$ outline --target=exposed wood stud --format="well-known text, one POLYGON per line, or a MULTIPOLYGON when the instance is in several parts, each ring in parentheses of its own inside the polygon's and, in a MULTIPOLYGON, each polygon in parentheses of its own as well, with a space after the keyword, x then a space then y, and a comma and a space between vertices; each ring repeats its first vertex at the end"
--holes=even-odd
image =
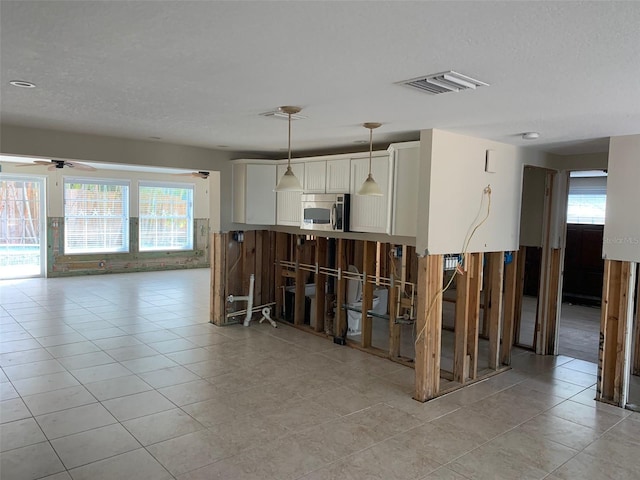
MULTIPOLYGON (((320 332, 324 331, 325 317, 326 307, 325 303, 327 274, 319 273, 315 277, 316 283, 315 310, 315 331, 320 332)), ((320 267, 327 267, 327 238, 323 237, 318 237, 316 241, 316 264, 320 267)))
POLYGON ((453 381, 464 384, 469 376, 469 357, 467 354, 467 349, 469 329, 469 294, 471 275, 469 270, 470 254, 465 254, 463 260, 463 264, 466 271, 463 273, 458 273, 456 277, 456 301, 455 305, 454 342, 454 352, 453 381))
POLYGON ((633 375, 640 375, 640 280, 637 279, 640 277, 640 265, 638 265, 638 269, 636 274, 637 284, 637 288, 635 305, 636 311, 634 331, 633 340, 632 338, 634 352, 633 357, 633 375))
POLYGON ((489 254, 487 254, 487 260, 486 264, 483 269, 483 281, 484 283, 482 292, 483 294, 483 298, 482 303, 484 307, 483 310, 483 316, 482 323, 481 336, 488 339, 489 333, 489 306, 491 303, 491 294, 492 294, 490 281, 491 277, 491 268, 492 266, 489 260, 489 254))
POLYGON ((297 236, 296 253, 296 265, 295 269, 296 273, 295 282, 294 318, 294 324, 300 325, 304 324, 305 316, 305 284, 306 272, 298 267, 303 261, 304 251, 303 240, 304 236, 297 236))
POLYGON ((263 243, 263 235, 269 232, 261 231, 255 231, 254 261, 253 272, 255 276, 254 293, 254 305, 261 305, 263 302, 262 287, 263 289, 262 278, 263 243))
POLYGON ((226 254, 227 234, 213 233, 210 240, 211 250, 211 304, 210 321, 220 327, 226 323, 225 312, 225 292, 226 254))
POLYGON ((469 255, 470 261, 468 271, 470 278, 468 307, 469 307, 468 331, 467 338, 467 355, 469 359, 469 378, 475 380, 478 376, 478 349, 480 310, 480 304, 482 284, 484 253, 474 253, 469 255))
POLYGON ((629 354, 633 309, 633 293, 635 277, 635 264, 628 262, 605 260, 599 353, 598 376, 596 399, 602 401, 624 407, 626 402, 628 373, 627 358, 629 354))
POLYGON ((526 255, 527 247, 521 246, 518 253, 515 294, 514 309, 514 340, 516 344, 520 344, 520 331, 522 315, 522 311, 524 291, 525 268, 526 262, 526 255))
POLYGON ((373 302, 373 283, 369 281, 369 277, 375 274, 376 246, 376 242, 365 241, 356 243, 363 243, 363 273, 362 304, 361 329, 361 343, 363 348, 371 347, 372 337, 372 318, 368 315, 368 311, 371 310, 373 302))
POLYGON ((495 370, 499 368, 500 364, 500 346, 501 328, 502 306, 502 294, 504 267, 504 252, 492 252, 488 254, 488 261, 490 276, 488 280, 491 292, 488 313, 489 347, 489 368, 495 370))
POLYGON ((284 282, 282 272, 284 271, 280 265, 280 261, 285 261, 289 258, 287 257, 288 247, 288 235, 285 233, 277 232, 275 242, 275 279, 274 283, 275 291, 275 300, 276 304, 275 311, 275 318, 283 318, 283 294, 284 282))
MULTIPOLYGON (((346 280, 340 275, 336 282, 336 313, 334 327, 334 335, 340 337, 345 333, 346 327, 346 313, 343 308, 346 298, 346 280)), ((341 238, 337 240, 336 263, 336 268, 343 272, 346 270, 346 262, 345 258, 346 254, 345 247, 346 240, 341 238)))
POLYGON ((559 320, 558 301, 561 295, 560 288, 561 267, 562 249, 550 249, 550 258, 549 277, 547 299, 547 308, 546 319, 547 323, 546 334, 546 354, 554 354, 556 351, 556 334, 559 320))
POLYGON ((414 399, 423 402, 437 396, 440 384, 441 331, 442 325, 442 297, 440 293, 443 286, 443 255, 430 255, 425 257, 420 257, 418 261, 418 285, 417 292, 418 300, 416 326, 417 332, 415 360, 415 390, 414 399))
POLYGON ((510 365, 511 359, 512 347, 514 343, 514 336, 515 314, 517 290, 517 281, 519 254, 518 250, 512 253, 512 261, 505 266, 504 285, 504 309, 501 357, 501 363, 505 365, 510 365))

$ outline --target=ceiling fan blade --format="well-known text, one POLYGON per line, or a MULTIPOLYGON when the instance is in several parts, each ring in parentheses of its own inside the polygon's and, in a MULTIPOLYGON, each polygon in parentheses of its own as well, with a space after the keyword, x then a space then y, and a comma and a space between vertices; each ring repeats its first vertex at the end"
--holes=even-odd
POLYGON ((57 168, 58 167, 54 164, 50 166, 46 169, 49 171, 55 171, 57 168))
POLYGON ((76 162, 66 162, 65 165, 79 170, 88 171, 96 171, 97 169, 91 166, 82 163, 76 162))
POLYGON ((194 172, 188 172, 186 173, 178 173, 172 174, 175 176, 194 176, 197 174, 194 172))
POLYGON ((23 167, 44 166, 51 166, 53 162, 49 161, 35 160, 34 162, 30 163, 24 163, 14 165, 17 167, 23 167))

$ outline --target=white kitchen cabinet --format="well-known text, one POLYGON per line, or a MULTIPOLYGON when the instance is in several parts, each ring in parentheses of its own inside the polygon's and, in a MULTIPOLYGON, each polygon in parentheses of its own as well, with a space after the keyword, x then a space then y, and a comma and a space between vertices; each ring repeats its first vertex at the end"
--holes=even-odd
POLYGON ((326 177, 326 161, 314 161, 304 163, 304 193, 325 193, 326 177))
POLYGON ((388 149, 393 167, 393 191, 391 235, 414 237, 417 235, 419 171, 420 159, 420 141, 391 144, 388 149))
POLYGON ((348 158, 341 159, 327 160, 326 163, 326 193, 346 193, 350 191, 350 176, 351 172, 350 159, 348 158))
POLYGON ((357 232, 390 233, 392 181, 391 159, 388 153, 375 152, 373 157, 371 170, 374 178, 383 192, 383 196, 360 196, 356 194, 367 177, 369 168, 369 158, 351 158, 351 203, 350 230, 357 232))
MULTIPOLYGON (((300 226, 301 222, 301 196, 302 192, 277 192, 276 223, 278 225, 300 226)), ((303 163, 292 163, 291 167, 294 174, 301 182, 305 180, 305 172, 308 166, 303 163)), ((287 164, 277 165, 277 175, 278 181, 286 171, 287 164)))
POLYGON ((234 163, 232 168, 233 180, 233 213, 232 218, 233 222, 255 225, 274 225, 276 220, 276 195, 274 191, 276 184, 276 165, 268 164, 234 163))

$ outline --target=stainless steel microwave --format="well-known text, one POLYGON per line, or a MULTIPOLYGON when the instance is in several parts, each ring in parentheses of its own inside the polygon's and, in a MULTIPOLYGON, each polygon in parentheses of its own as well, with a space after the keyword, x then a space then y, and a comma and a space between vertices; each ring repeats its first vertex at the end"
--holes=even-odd
POLYGON ((301 194, 301 206, 302 216, 300 229, 311 230, 349 232, 350 202, 350 194, 301 194))

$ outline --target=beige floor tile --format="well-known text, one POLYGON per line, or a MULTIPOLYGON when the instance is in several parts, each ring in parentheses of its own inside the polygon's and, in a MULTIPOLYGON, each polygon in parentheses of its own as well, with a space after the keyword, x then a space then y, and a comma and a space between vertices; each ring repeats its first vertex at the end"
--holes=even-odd
POLYGON ((180 406, 212 399, 220 395, 220 393, 216 387, 210 383, 204 380, 195 381, 158 389, 159 392, 177 405, 180 406))
POLYGON ((85 386, 99 401, 102 401, 142 392, 152 390, 152 387, 135 375, 124 376, 92 383, 86 383, 85 386))
POLYGON ((599 433, 603 433, 621 420, 620 416, 613 413, 607 412, 595 407, 592 407, 568 400, 550 409, 547 413, 554 416, 562 418, 593 429, 599 433))
POLYGON ((131 375, 132 372, 120 364, 112 363, 111 364, 95 366, 86 368, 71 370, 71 373, 84 384, 131 375))
POLYGON ((178 365, 177 364, 163 355, 158 354, 153 356, 147 356, 122 362, 123 365, 132 372, 138 374, 175 366, 178 365))
POLYGON ((114 416, 121 422, 127 420, 148 415, 175 408, 175 405, 156 391, 147 391, 131 395, 104 401, 102 403, 111 413, 114 416))
POLYGON ((58 358, 58 361, 68 369, 72 370, 113 363, 116 361, 104 352, 91 352, 88 353, 58 358))
POLYGON ((65 334, 41 337, 36 340, 44 347, 51 347, 61 345, 74 343, 86 341, 88 339, 79 333, 65 333, 65 334))
POLYGON ((600 435, 596 430, 559 417, 553 416, 549 414, 542 414, 532 419, 515 429, 521 431, 537 438, 550 440, 561 444, 576 450, 581 450, 597 439, 600 435))
POLYGON ((56 439, 50 442, 67 469, 70 469, 140 448, 140 444, 119 424, 114 424, 56 439))
POLYGON ((48 347, 47 351, 56 358, 78 355, 100 351, 100 348, 93 343, 89 341, 80 342, 63 345, 48 347))
POLYGON ((0 402, 0 422, 2 424, 31 417, 31 413, 30 412, 21 398, 14 398, 0 402))
POLYGON ((60 372, 16 381, 12 383, 20 395, 24 396, 47 392, 73 386, 79 385, 78 380, 68 372, 60 372))
POLYGON ((113 349, 105 350, 105 353, 114 359, 119 362, 141 358, 149 356, 154 356, 159 353, 146 345, 141 344, 139 345, 134 345, 121 347, 113 349))
POLYGON ((204 426, 180 409, 173 409, 123 422, 123 426, 144 446, 156 443, 204 429, 204 426))
POLYGON ((65 371, 65 367, 56 360, 52 359, 37 362, 8 367, 3 367, 5 373, 10 380, 14 381, 56 373, 65 371))
POLYGON ((586 453, 581 453, 551 473, 556 477, 562 480, 573 480, 577 479, 584 480, 601 480, 605 479, 628 480, 637 480, 639 476, 637 472, 619 465, 614 462, 610 462, 606 459, 598 458, 586 453))
POLYGON ((88 392, 82 385, 76 386, 29 396, 22 397, 24 401, 34 416, 42 415, 48 413, 71 408, 96 402, 95 397, 88 392))
POLYGON ((292 431, 299 431, 308 427, 333 420, 339 418, 339 415, 317 404, 311 402, 305 399, 292 399, 291 401, 276 405, 273 409, 265 410, 261 413, 265 418, 281 425, 292 431))
POLYGON ((156 388, 160 388, 189 382, 199 380, 200 377, 185 367, 177 365, 173 367, 168 367, 148 372, 138 374, 145 382, 156 388))
POLYGON ((37 423, 32 417, 3 424, 0 430, 0 452, 22 447, 46 441, 47 440, 37 423))
POLYGON ((466 477, 476 480, 510 480, 514 479, 523 480, 538 480, 543 478, 548 472, 535 466, 532 462, 523 457, 514 455, 505 455, 501 452, 488 446, 481 446, 481 447, 453 461, 447 467, 466 477))
POLYGON ((187 365, 192 363, 196 363, 208 360, 213 356, 211 352, 203 348, 196 348, 192 349, 186 350, 171 353, 167 353, 166 356, 177 363, 183 365, 187 365))
POLYGON ((164 329, 159 329, 156 326, 156 330, 137 334, 135 334, 135 338, 147 344, 158 342, 180 339, 180 335, 164 329))
POLYGON ((80 467, 72 469, 73 480, 114 480, 118 479, 153 480, 167 480, 173 478, 165 468, 160 464, 144 449, 138 449, 125 453, 121 454, 80 467))
POLYGON ((468 480, 467 478, 450 469, 446 467, 442 467, 427 475, 419 480, 468 480))
POLYGON ((53 439, 97 428, 118 422, 100 403, 96 403, 68 409, 35 417, 38 423, 48 438, 53 439))
POLYGON ((372 398, 362 393, 356 391, 348 387, 344 386, 331 390, 329 390, 311 399, 314 402, 340 415, 346 415, 374 405, 381 402, 378 398, 372 398))
POLYGON ((45 360, 53 358, 51 354, 45 349, 38 345, 39 348, 36 348, 23 351, 18 351, 7 353, 0 353, 0 367, 5 367, 45 360))
POLYGON ((637 478, 640 478, 640 464, 638 461, 638 456, 640 452, 640 439, 634 436, 630 438, 629 435, 617 435, 607 434, 590 445, 583 452, 601 460, 605 460, 615 464, 636 474, 637 478))
POLYGON ((201 346, 193 343, 187 340, 182 338, 178 338, 178 339, 162 341, 160 342, 148 343, 149 346, 155 350, 162 353, 170 353, 179 351, 192 349, 201 346))
POLYGON ((65 471, 56 474, 44 477, 43 477, 39 480, 73 480, 72 478, 67 471, 65 471))
POLYGON ((0 385, 0 401, 8 400, 19 397, 18 393, 10 382, 2 382, 0 385))
POLYGON ((3 479, 14 480, 30 480, 44 477, 61 472, 65 470, 63 465, 49 443, 44 442, 4 452, 0 454, 0 470, 3 479))
POLYGON ((202 424, 207 427, 232 421, 236 418, 246 415, 245 411, 237 412, 226 404, 217 399, 202 401, 183 406, 180 408, 202 424))
POLYGON ((202 430, 197 432, 192 433, 151 445, 147 449, 169 472, 175 476, 194 470, 212 463, 232 454, 233 450, 218 438, 214 436, 206 430, 202 430))
POLYGON ((103 350, 113 349, 127 346, 138 345, 143 343, 132 336, 128 336, 123 336, 107 338, 95 340, 94 339, 93 343, 103 350))
POLYGON ((214 424, 209 426, 208 431, 226 445, 237 451, 259 446, 273 441, 281 437, 289 435, 290 431, 283 426, 259 414, 244 413, 224 423, 214 424))

